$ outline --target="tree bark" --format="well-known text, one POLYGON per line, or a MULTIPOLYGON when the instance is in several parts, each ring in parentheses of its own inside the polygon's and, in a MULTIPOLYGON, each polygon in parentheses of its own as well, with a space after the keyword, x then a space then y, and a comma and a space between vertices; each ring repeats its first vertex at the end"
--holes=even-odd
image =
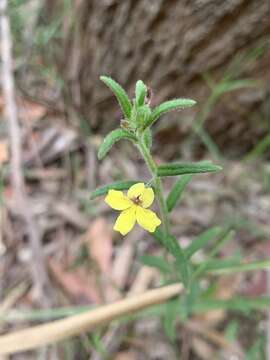
MULTIPOLYGON (((209 73, 217 82, 236 58, 242 54, 248 54, 235 71, 238 78, 252 78, 260 80, 260 87, 239 90, 224 96, 207 120, 207 128, 221 148, 231 146, 245 151, 265 133, 267 125, 262 118, 270 112, 263 106, 270 94, 270 73, 269 69, 270 57, 269 45, 270 25, 270 0, 157 0, 153 1, 143 0, 100 0, 82 1, 75 2, 76 21, 66 38, 65 53, 62 66, 68 86, 68 95, 74 106, 90 123, 93 129, 112 129, 121 116, 111 93, 98 79, 101 74, 111 75, 133 96, 133 89, 137 79, 141 79, 154 90, 153 105, 170 98, 181 97, 188 97, 196 99, 200 105, 190 111, 199 111, 209 95, 209 89, 201 74, 209 73)), ((169 115, 171 122, 184 114, 169 115)))

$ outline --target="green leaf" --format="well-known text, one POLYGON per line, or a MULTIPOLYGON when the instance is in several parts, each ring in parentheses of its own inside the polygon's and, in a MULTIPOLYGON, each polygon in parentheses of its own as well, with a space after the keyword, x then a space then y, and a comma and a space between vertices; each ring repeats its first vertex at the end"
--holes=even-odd
POLYGON ((111 78, 106 76, 100 76, 100 80, 102 81, 109 87, 116 97, 118 101, 124 115, 126 119, 130 119, 132 105, 124 89, 115 81, 111 78))
POLYGON ((181 279, 185 287, 188 287, 189 285, 190 271, 188 262, 187 262, 185 254, 177 240, 174 236, 170 235, 165 235, 161 232, 162 231, 158 229, 153 233, 152 234, 157 241, 161 244, 172 254, 175 259, 175 264, 174 264, 176 268, 179 272, 181 276, 181 279))
POLYGON ((136 181, 120 181, 114 182, 98 188, 90 194, 90 199, 92 200, 96 198, 97 197, 107 194, 108 191, 112 189, 117 190, 126 190, 130 188, 133 185, 141 181, 138 180, 136 181))
POLYGON ((232 239, 234 232, 230 227, 221 232, 221 233, 218 237, 217 241, 216 241, 208 255, 206 260, 199 265, 196 270, 192 273, 193 278, 197 278, 203 274, 206 270, 208 266, 216 255, 221 247, 228 241, 232 239))
POLYGON ((252 345, 246 352, 245 355, 245 360, 266 360, 269 356, 265 354, 265 350, 267 345, 268 347, 266 340, 266 335, 262 335, 257 334, 257 338, 252 345))
POLYGON ((149 106, 147 105, 143 105, 138 108, 137 107, 136 118, 136 122, 135 122, 137 126, 141 128, 145 128, 145 124, 146 124, 151 115, 151 110, 149 106))
POLYGON ((166 244, 169 251, 175 258, 175 266, 178 271, 179 269, 180 275, 181 273, 181 278, 185 287, 188 287, 189 283, 189 268, 187 260, 184 252, 180 246, 180 245, 175 237, 171 235, 167 235, 166 238, 166 244))
POLYGON ((166 242, 164 239, 164 237, 162 232, 158 227, 153 234, 152 232, 151 234, 157 241, 168 249, 166 242))
POLYGON ((157 174, 159 177, 172 176, 188 174, 203 173, 212 172, 216 172, 222 170, 222 166, 215 165, 209 161, 200 161, 202 162, 192 163, 179 162, 177 163, 171 163, 160 165, 157 170, 157 174))
MULTIPOLYGON (((212 259, 214 260, 207 261, 207 267, 205 268, 205 272, 213 274, 221 274, 226 273, 227 270, 229 272, 227 273, 233 272, 235 271, 231 270, 235 268, 235 265, 238 269, 238 265, 240 265, 241 260, 240 256, 239 258, 233 257, 223 259, 219 258, 212 259)), ((198 267, 202 264, 197 264, 198 267)))
POLYGON ((137 106, 139 106, 144 105, 145 97, 147 92, 147 88, 143 81, 139 80, 138 80, 136 84, 136 88, 135 92, 136 98, 136 102, 137 106))
POLYGON ((229 322, 229 323, 226 327, 224 331, 224 335, 226 340, 230 342, 232 342, 236 340, 239 329, 239 323, 235 320, 233 320, 229 322))
POLYGON ((200 300, 193 305, 192 311, 196 313, 203 313, 207 311, 218 309, 231 310, 246 312, 252 310, 262 310, 269 309, 270 303, 270 297, 266 296, 261 297, 236 297, 226 300, 220 300, 222 299, 217 300, 208 298, 204 300, 200 300))
POLYGON ((152 114, 148 121, 145 125, 145 127, 149 127, 150 126, 163 114, 170 111, 177 110, 186 109, 184 108, 190 107, 196 104, 196 101, 189 99, 180 98, 178 99, 171 100, 164 102, 156 107, 152 112, 152 114))
POLYGON ((166 200, 167 204, 167 208, 169 212, 174 208, 177 202, 180 199, 183 192, 187 184, 188 184, 192 177, 192 175, 183 175, 176 181, 166 200))
POLYGON ((235 264, 230 264, 230 266, 224 262, 220 261, 219 265, 218 263, 215 264, 211 262, 211 261, 207 263, 205 270, 207 272, 218 275, 229 274, 241 272, 246 272, 260 270, 270 270, 270 259, 266 259, 264 260, 260 260, 253 262, 246 262, 235 264))
POLYGON ((161 272, 166 273, 170 272, 171 270, 170 264, 163 258, 164 257, 158 256, 144 255, 139 258, 140 262, 147 266, 156 268, 160 270, 161 272))
POLYGON ((181 305, 180 304, 179 299, 175 299, 177 300, 172 300, 168 301, 165 305, 165 312, 163 321, 163 325, 165 333, 170 340, 174 341, 176 337, 176 323, 179 317, 179 309, 181 305))
POLYGON ((185 249, 185 254, 187 258, 189 258, 199 250, 205 246, 207 242, 208 242, 220 234, 221 234, 222 230, 220 227, 214 227, 205 231, 193 240, 189 246, 185 249))
POLYGON ((258 87, 259 86, 259 82, 255 80, 249 79, 244 79, 240 80, 236 80, 226 81, 222 82, 215 87, 214 91, 215 91, 214 95, 216 96, 220 96, 225 93, 244 88, 254 87, 258 87))
POLYGON ((126 130, 122 129, 118 129, 111 131, 105 138, 103 141, 103 142, 99 148, 98 153, 98 159, 101 160, 107 153, 114 144, 116 142, 120 140, 121 139, 128 139, 133 141, 137 141, 137 140, 136 136, 126 130))

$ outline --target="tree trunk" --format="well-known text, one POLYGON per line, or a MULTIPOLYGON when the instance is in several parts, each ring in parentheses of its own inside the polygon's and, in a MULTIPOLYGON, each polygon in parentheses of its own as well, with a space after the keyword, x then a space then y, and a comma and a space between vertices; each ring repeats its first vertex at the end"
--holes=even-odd
MULTIPOLYGON (((75 13, 76 23, 67 36, 65 56, 63 66, 68 85, 69 96, 75 106, 85 118, 89 119, 92 129, 108 130, 114 127, 121 116, 111 93, 98 79, 101 74, 109 75, 122 84, 132 97, 136 79, 141 79, 154 90, 153 106, 163 100, 178 97, 188 97, 196 99, 199 105, 191 110, 194 114, 199 111, 209 96, 209 89, 201 74, 209 73, 217 82, 241 54, 247 54, 237 66, 231 67, 230 73, 239 78, 251 78, 260 80, 259 86, 247 89, 242 89, 225 95, 207 119, 207 129, 221 148, 228 147, 244 152, 266 131, 267 125, 263 120, 270 112, 263 105, 269 97, 270 89, 270 53, 268 43, 270 32, 270 0, 130 0, 82 0, 76 3, 75 13)), ((171 123, 180 117, 186 117, 187 112, 169 116, 171 123)))

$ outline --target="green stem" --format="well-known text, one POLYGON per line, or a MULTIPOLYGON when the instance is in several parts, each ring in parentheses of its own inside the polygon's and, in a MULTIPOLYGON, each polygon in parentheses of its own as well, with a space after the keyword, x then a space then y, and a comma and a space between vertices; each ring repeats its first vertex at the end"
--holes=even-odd
POLYGON ((157 177, 157 167, 148 149, 142 140, 139 140, 139 141, 137 145, 138 147, 153 178, 154 188, 155 186, 155 191, 159 205, 161 218, 163 229, 164 234, 167 235, 169 234, 169 228, 168 211, 166 202, 163 195, 163 190, 161 181, 159 177, 157 177))

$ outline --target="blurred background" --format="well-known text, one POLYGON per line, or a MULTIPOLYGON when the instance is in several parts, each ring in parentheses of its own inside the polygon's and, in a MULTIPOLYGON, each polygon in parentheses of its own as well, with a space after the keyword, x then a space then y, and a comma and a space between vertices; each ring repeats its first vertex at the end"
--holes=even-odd
MULTIPOLYGON (((145 254, 159 254, 160 249, 151 237, 137 229, 124 239, 112 231, 115 216, 101 198, 90 202, 90 192, 98 186, 121 179, 149 179, 149 175, 138 153, 125 141, 116 145, 101 163, 96 160, 97 149, 107 132, 117 127, 122 117, 115 98, 99 79, 99 75, 108 75, 120 83, 132 98, 136 81, 141 78, 153 91, 151 107, 171 98, 183 97, 195 99, 198 104, 191 109, 165 115, 154 126, 153 153, 156 161, 210 159, 224 167, 222 173, 193 177, 179 205, 172 214, 172 229, 184 247, 208 227, 230 225, 234 230, 233 240, 219 253, 220 257, 236 255, 245 260, 267 259, 270 255, 269 237, 270 187, 270 0, 123 0, 9 0, 7 14, 10 21, 12 36, 12 67, 14 75, 19 131, 14 134, 5 115, 6 99, 0 91, 0 165, 1 169, 0 276, 0 329, 2 333, 81 311, 84 306, 112 302, 130 291, 143 291, 159 283, 159 276, 155 269, 142 266, 138 258, 145 254), (19 159, 17 170, 11 160, 17 147, 19 159), (16 184, 16 170, 21 178, 16 184), (14 136, 20 141, 14 144, 14 136)), ((161 315, 133 319, 127 323, 108 327, 53 347, 9 357, 16 359, 113 359, 118 360, 153 359, 270 359, 268 334, 270 323, 266 313, 256 309, 249 311, 243 306, 243 311, 230 307, 204 312, 178 324, 176 338, 172 343, 160 323, 161 315)), ((214 281, 210 296, 227 300, 239 295, 254 298, 267 295, 268 273, 262 270, 252 273, 229 276, 214 281)), ((168 191, 172 183, 166 180, 164 188, 168 191)))

